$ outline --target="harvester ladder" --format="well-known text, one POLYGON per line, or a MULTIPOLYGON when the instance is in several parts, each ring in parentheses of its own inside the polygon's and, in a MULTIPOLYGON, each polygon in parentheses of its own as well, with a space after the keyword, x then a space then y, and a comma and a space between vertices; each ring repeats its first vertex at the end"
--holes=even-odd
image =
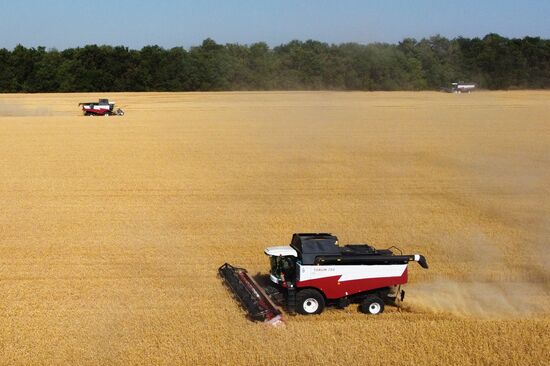
POLYGON ((289 287, 287 291, 288 291, 287 302, 287 309, 290 314, 294 314, 295 313, 296 303, 296 289, 293 287, 289 287))

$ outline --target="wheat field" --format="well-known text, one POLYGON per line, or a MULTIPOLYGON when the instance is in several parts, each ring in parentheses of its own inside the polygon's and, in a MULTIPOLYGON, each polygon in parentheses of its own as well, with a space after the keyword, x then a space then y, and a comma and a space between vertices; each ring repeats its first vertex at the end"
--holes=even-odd
POLYGON ((550 91, 480 92, 469 95, 397 92, 144 93, 0 95, 0 363, 5 365, 58 364, 103 365, 110 364, 203 365, 402 364, 449 365, 549 364, 550 344, 550 91), (365 316, 353 305, 344 310, 330 309, 318 317, 287 316, 285 327, 274 328, 248 321, 216 276, 218 267, 225 262, 248 268, 251 273, 268 272, 268 261, 262 252, 266 246, 287 244, 293 232, 329 231, 339 236, 341 243, 366 242, 380 248, 396 245, 408 253, 423 253, 431 266, 427 271, 411 263, 405 303, 401 309, 389 308, 380 316, 365 316), (127 111, 124 117, 82 117, 76 103, 106 96, 115 100, 127 111))

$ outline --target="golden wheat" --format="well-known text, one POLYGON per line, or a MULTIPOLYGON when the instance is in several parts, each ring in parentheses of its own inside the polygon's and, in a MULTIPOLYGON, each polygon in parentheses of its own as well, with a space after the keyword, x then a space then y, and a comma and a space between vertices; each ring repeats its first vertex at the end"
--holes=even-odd
POLYGON ((92 94, 0 95, 0 364, 256 364, 261 365, 316 364, 545 364, 550 353, 549 257, 547 240, 550 232, 550 92, 483 92, 467 95, 428 93, 147 93, 107 95, 125 106, 126 117, 81 117, 76 103, 100 97, 92 94), (268 270, 263 247, 288 242, 293 231, 332 231, 344 242, 369 242, 378 247, 399 246, 407 252, 426 254, 431 266, 427 272, 412 265, 405 307, 374 317, 364 316, 354 306, 313 317, 287 317, 287 327, 275 329, 249 322, 216 277, 216 268, 226 261, 249 269, 253 273, 268 270))

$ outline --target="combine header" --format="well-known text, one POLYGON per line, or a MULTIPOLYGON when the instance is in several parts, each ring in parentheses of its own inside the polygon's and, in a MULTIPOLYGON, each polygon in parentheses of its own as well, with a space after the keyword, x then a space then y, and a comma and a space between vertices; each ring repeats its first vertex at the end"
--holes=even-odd
POLYGON ((225 262, 218 270, 220 276, 235 295, 252 320, 257 321, 262 321, 271 324, 277 324, 282 321, 282 315, 280 311, 271 301, 260 286, 250 277, 245 269, 234 267, 225 262))
POLYGON ((274 286, 264 290, 243 268, 236 268, 226 263, 219 268, 219 274, 253 320, 274 323, 282 322, 282 314, 266 292, 273 298, 282 299, 287 311, 291 314, 295 312, 305 315, 320 314, 327 304, 342 308, 352 303, 359 303, 361 311, 368 314, 378 314, 383 312, 386 304, 398 306, 404 299, 405 293, 401 288, 408 280, 408 263, 415 260, 424 268, 429 268, 424 256, 418 254, 410 255, 396 254, 390 249, 378 250, 366 244, 339 246, 337 237, 327 233, 302 233, 293 235, 290 245, 265 248, 265 254, 269 257, 271 266, 269 277, 274 286))

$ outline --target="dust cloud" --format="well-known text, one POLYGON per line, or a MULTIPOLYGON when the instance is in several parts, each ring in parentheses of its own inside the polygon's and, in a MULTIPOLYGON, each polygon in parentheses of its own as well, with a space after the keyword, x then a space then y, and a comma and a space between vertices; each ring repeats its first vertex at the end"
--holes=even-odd
POLYGON ((450 313, 461 316, 472 316, 491 319, 507 317, 523 317, 546 313, 550 310, 545 298, 545 288, 539 284, 527 282, 516 283, 490 282, 467 282, 448 279, 438 279, 433 281, 414 285, 409 298, 409 309, 413 311, 417 310, 438 313, 450 313))
POLYGON ((2 101, 0 101, 0 117, 14 117, 37 116, 50 116, 54 114, 52 110, 46 107, 29 108, 17 103, 2 101))
POLYGON ((547 220, 541 220, 532 229, 532 239, 525 242, 523 250, 531 255, 525 264, 512 264, 508 262, 502 252, 500 244, 473 228, 469 235, 459 237, 464 249, 470 249, 471 255, 467 259, 471 272, 466 275, 462 273, 460 279, 440 276, 430 281, 409 285, 406 309, 416 312, 449 313, 460 316, 471 316, 486 319, 519 318, 530 317, 550 313, 550 265, 546 240, 548 231, 547 220), (490 275, 484 271, 489 268, 497 268, 499 275, 490 275))

